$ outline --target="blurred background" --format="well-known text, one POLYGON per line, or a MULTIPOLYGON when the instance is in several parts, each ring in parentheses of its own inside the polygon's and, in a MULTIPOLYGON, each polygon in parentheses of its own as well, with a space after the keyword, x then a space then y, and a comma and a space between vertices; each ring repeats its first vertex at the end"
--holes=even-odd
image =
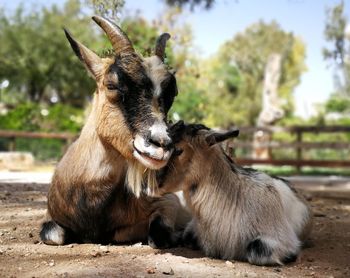
POLYGON ((173 36, 168 44, 166 63, 176 70, 179 93, 169 114, 172 121, 182 119, 189 122, 200 122, 214 128, 227 128, 238 126, 242 130, 239 139, 224 146, 241 164, 258 165, 272 173, 287 175, 297 172, 301 174, 350 174, 350 1, 274 0, 263 1, 253 0, 151 0, 147 1, 125 0, 51 0, 40 1, 1 0, 0 8, 0 169, 18 170, 23 168, 40 169, 54 166, 66 148, 78 134, 86 118, 94 89, 94 83, 73 53, 62 31, 63 26, 68 28, 77 39, 101 55, 109 54, 112 48, 105 36, 91 20, 93 14, 103 15, 116 21, 127 34, 140 54, 150 56, 158 35, 167 31, 173 36))

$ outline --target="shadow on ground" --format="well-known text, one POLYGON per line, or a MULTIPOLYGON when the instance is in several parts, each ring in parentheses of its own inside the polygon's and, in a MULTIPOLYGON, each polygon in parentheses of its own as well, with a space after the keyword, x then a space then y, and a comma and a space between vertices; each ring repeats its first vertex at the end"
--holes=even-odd
POLYGON ((65 246, 47 246, 40 243, 38 238, 39 224, 45 213, 46 203, 47 184, 9 183, 0 183, 0 277, 128 277, 161 277, 171 275, 175 277, 350 277, 350 190, 327 191, 320 189, 304 187, 315 214, 314 230, 311 237, 312 247, 303 250, 297 262, 283 267, 259 267, 240 262, 215 260, 203 256, 202 252, 181 248, 177 248, 165 250, 156 250, 144 245, 139 244, 120 246, 104 246, 93 244, 73 244, 65 246))

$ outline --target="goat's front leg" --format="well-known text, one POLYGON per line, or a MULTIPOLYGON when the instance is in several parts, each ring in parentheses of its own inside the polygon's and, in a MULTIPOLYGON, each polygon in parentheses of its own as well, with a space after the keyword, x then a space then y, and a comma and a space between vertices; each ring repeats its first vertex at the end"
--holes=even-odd
POLYGON ((133 242, 137 242, 142 241, 142 242, 146 241, 149 227, 149 219, 147 219, 136 223, 136 224, 124 227, 118 228, 117 229, 112 240, 118 243, 133 242))
POLYGON ((196 219, 194 217, 188 224, 185 229, 182 236, 182 245, 184 245, 186 247, 196 250, 200 249, 199 245, 198 236, 196 219))
POLYGON ((179 241, 181 237, 181 233, 184 227, 184 222, 187 222, 186 217, 188 218, 188 214, 181 205, 179 199, 175 194, 170 193, 162 196, 153 200, 153 207, 154 209, 150 219, 150 223, 148 237, 148 242, 151 247, 156 248, 169 248, 178 245, 179 241))

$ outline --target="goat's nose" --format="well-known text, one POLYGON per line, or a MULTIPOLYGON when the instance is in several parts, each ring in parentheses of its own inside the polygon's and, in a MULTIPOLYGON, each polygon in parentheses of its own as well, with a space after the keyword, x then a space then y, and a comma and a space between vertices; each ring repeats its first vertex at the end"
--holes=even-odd
POLYGON ((150 136, 148 140, 149 143, 157 147, 160 147, 167 150, 172 148, 173 147, 173 143, 170 137, 166 136, 167 137, 154 136, 150 136))

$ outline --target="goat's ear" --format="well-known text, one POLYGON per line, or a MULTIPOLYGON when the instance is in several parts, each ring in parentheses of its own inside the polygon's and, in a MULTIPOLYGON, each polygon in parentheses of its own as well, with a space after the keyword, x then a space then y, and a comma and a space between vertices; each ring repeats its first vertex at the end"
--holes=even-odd
POLYGON ((174 143, 175 143, 179 142, 182 138, 183 134, 185 130, 185 125, 183 121, 181 120, 176 123, 171 125, 169 129, 169 132, 172 139, 174 143))
POLYGON ((87 69, 92 75, 95 80, 99 79, 102 76, 103 72, 103 66, 102 59, 95 53, 73 38, 69 32, 69 31, 64 28, 64 31, 67 38, 72 48, 76 55, 84 64, 87 69))
POLYGON ((184 130, 185 129, 185 125, 184 121, 181 120, 175 123, 176 124, 170 123, 170 131, 172 134, 176 134, 184 130))
POLYGON ((206 136, 205 139, 208 145, 211 146, 224 141, 230 138, 233 138, 238 136, 239 135, 239 131, 238 129, 234 129, 223 133, 217 132, 212 133, 206 136))

